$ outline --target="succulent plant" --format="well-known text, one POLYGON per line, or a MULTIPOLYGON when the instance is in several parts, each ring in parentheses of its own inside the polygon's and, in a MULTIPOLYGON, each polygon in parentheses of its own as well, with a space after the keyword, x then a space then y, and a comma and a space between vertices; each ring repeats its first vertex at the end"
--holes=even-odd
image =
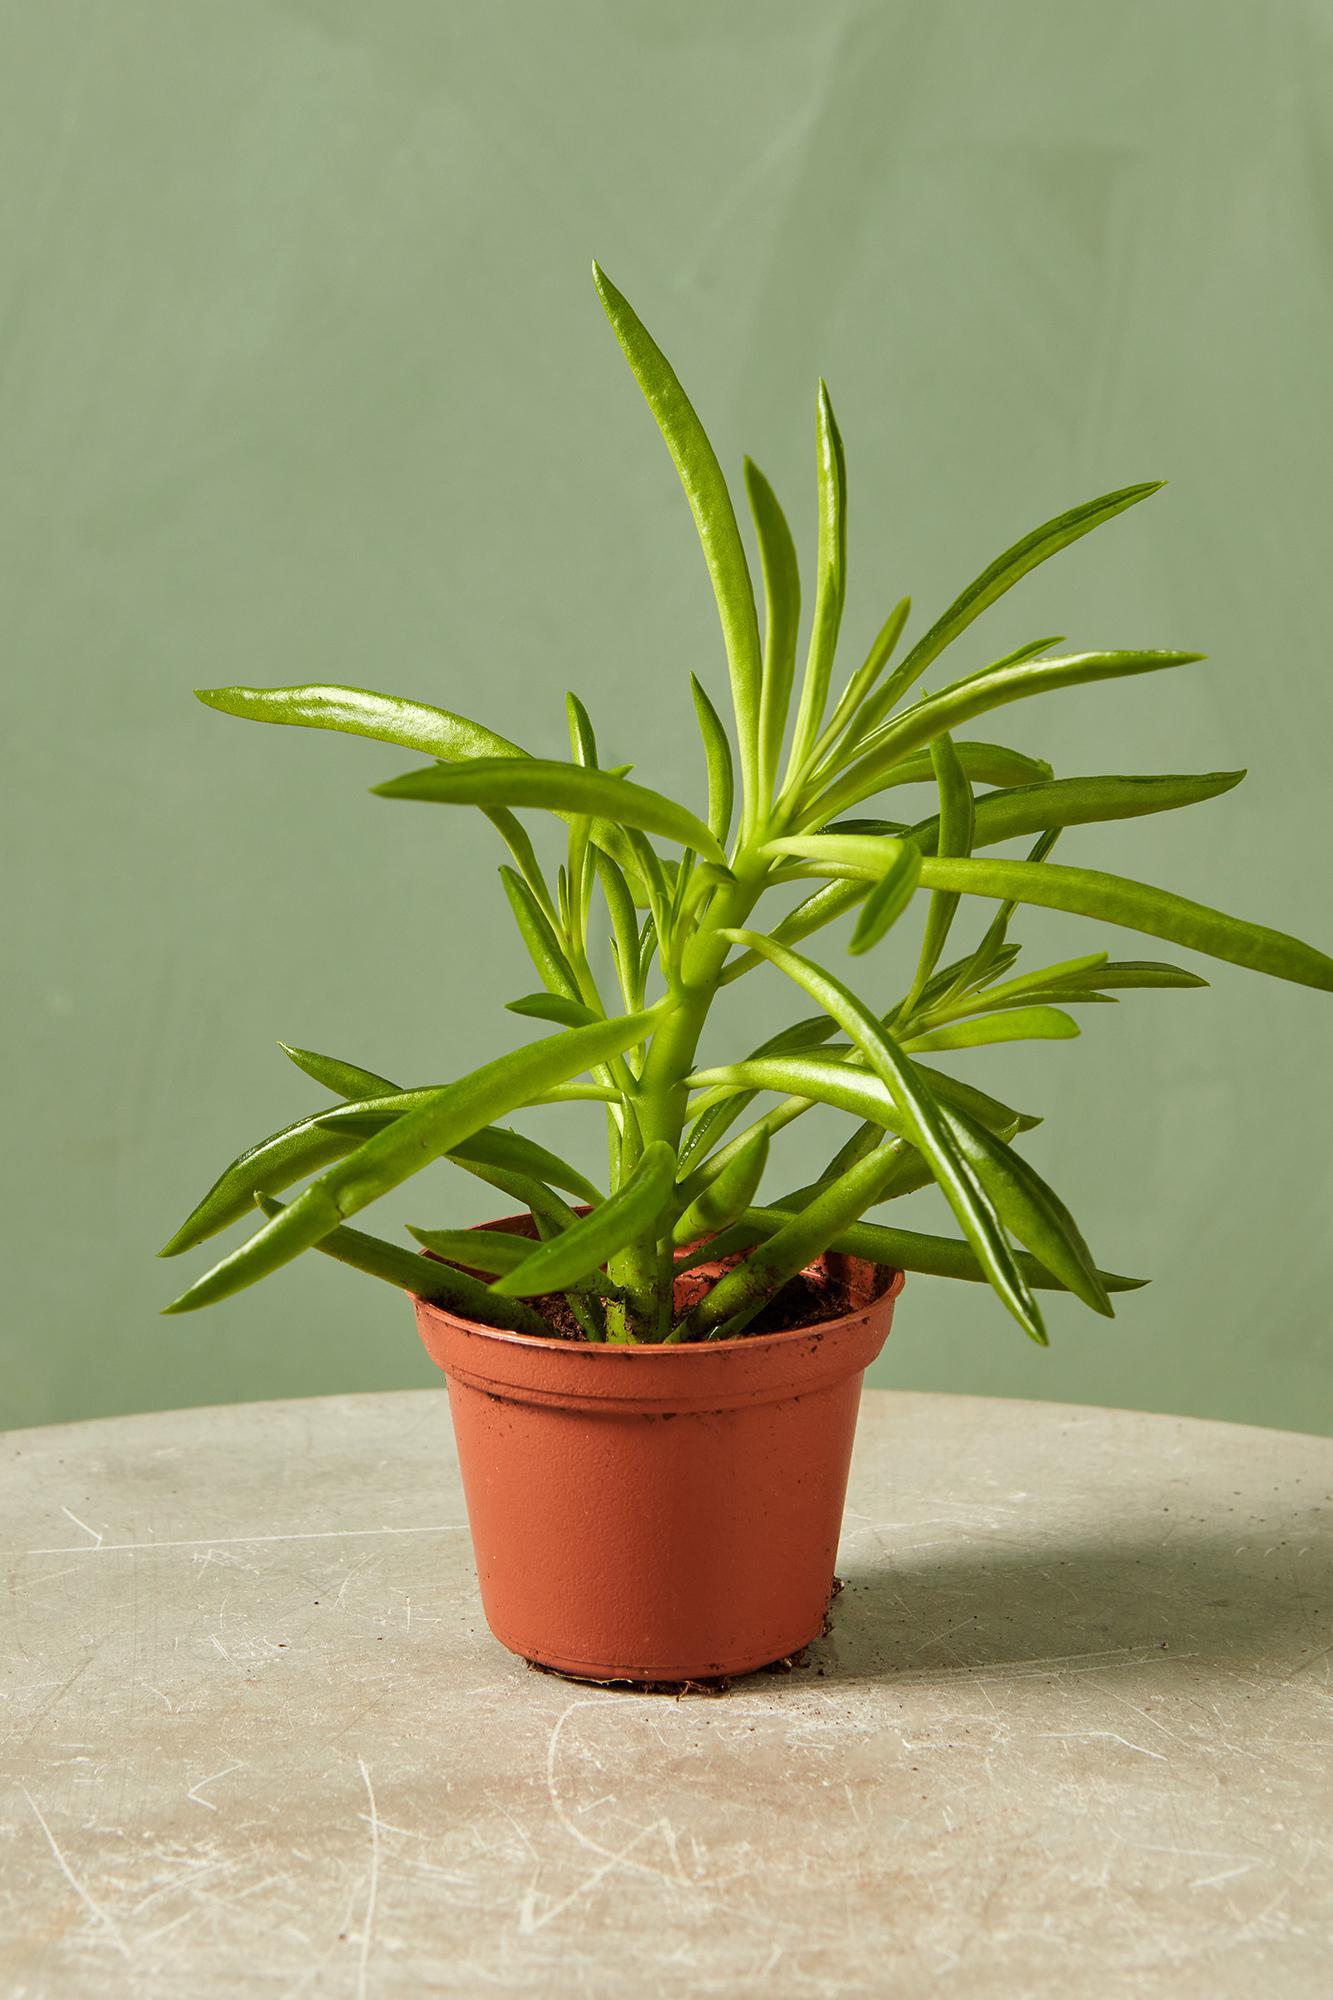
POLYGON ((1288 980, 1333 991, 1333 959, 1297 939, 1143 883, 1050 860, 1063 828, 1186 807, 1228 791, 1244 773, 1056 777, 1047 763, 1006 746, 957 734, 989 711, 1050 690, 1183 668, 1203 657, 1190 651, 1064 651, 1044 637, 925 693, 947 649, 1030 570, 1157 491, 1157 482, 1121 488, 1054 517, 998 556, 904 652, 910 601, 898 602, 835 700, 830 698, 845 595, 847 510, 843 445, 824 384, 817 401, 818 545, 803 675, 796 677, 801 595, 794 541, 770 483, 752 462, 743 471, 762 575, 763 631, 735 508, 714 451, 674 371, 619 290, 594 266, 599 298, 675 463, 694 517, 718 608, 730 685, 731 729, 692 675, 708 790, 703 814, 601 762, 593 724, 577 696, 567 697, 571 760, 547 760, 450 710, 350 687, 306 686, 201 690, 209 707, 252 720, 350 732, 409 750, 429 761, 374 788, 383 798, 479 808, 510 852, 501 884, 541 986, 509 1007, 555 1030, 455 1079, 403 1089, 375 1071, 292 1047, 294 1063, 343 1102, 302 1117, 234 1160, 162 1252, 188 1249, 260 1206, 262 1226, 165 1309, 185 1312, 230 1295, 311 1247, 487 1325, 547 1335, 559 1319, 596 1343, 734 1338, 824 1251, 841 1250, 904 1269, 988 1282, 1031 1337, 1046 1340, 1035 1292, 1059 1287, 1106 1315, 1114 1292, 1139 1282, 1099 1270, 1067 1208, 1012 1144, 1036 1120, 934 1064, 936 1054, 1078 1033, 1071 1011, 1130 989, 1203 987, 1197 973, 1168 963, 1091 954, 1019 973, 1013 919, 1027 905, 1069 912, 1288 980), (525 1230, 414 1229, 430 1256, 350 1227, 360 1209, 441 1158, 489 1183, 526 1211, 525 1230), (736 1061, 700 1066, 699 1039, 721 990, 766 965, 815 1008, 736 1061), (610 1146, 605 1189, 539 1142, 498 1122, 519 1111, 576 1098, 600 1107, 610 1146), (852 1120, 846 1143, 802 1185, 776 1198, 759 1196, 772 1136, 822 1103, 852 1120), (864 1221, 867 1210, 934 1181, 961 1231, 945 1238, 864 1221), (851 911, 850 955, 867 959, 861 994, 798 946, 851 911), (531 810, 562 822, 564 854, 553 879, 520 815, 531 810), (675 1274, 708 1258, 726 1268, 685 1313, 675 1311, 675 1274), (878 949, 889 933, 916 939, 890 1005, 878 949), (765 929, 760 907, 770 891, 809 880, 812 891, 765 929), (886 793, 903 802, 935 792, 910 820, 856 816, 886 793), (599 926, 608 928, 618 994, 606 994, 592 972, 599 926), (996 858, 994 848, 1031 841, 1023 858, 996 858))

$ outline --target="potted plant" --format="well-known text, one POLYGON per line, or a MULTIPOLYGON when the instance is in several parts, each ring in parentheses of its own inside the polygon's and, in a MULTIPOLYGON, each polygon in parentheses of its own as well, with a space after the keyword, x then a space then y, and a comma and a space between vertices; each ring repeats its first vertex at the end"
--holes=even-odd
POLYGON ((1207 982, 1177 965, 1094 953, 1020 972, 1012 921, 1022 905, 1072 912, 1291 981, 1333 990, 1333 960, 1299 940, 1134 880, 1051 861, 1063 828, 1179 808, 1225 793, 1243 774, 1056 777, 1041 759, 958 733, 988 712, 1046 690, 1176 669, 1202 657, 1185 651, 1060 651, 1044 637, 951 680, 937 663, 974 620, 1038 564, 1157 491, 1155 482, 1116 490, 1045 522, 994 561, 904 653, 909 600, 898 603, 835 699, 829 700, 847 573, 844 453, 826 388, 817 396, 818 545, 804 673, 796 677, 800 592, 794 544, 771 485, 749 461, 744 474, 764 586, 763 636, 738 521, 718 461, 676 375, 621 293, 594 268, 601 303, 672 455, 693 512, 722 623, 735 737, 700 682, 691 680, 708 786, 703 815, 604 762, 586 708, 569 695, 570 760, 544 759, 458 713, 378 693, 326 685, 202 690, 206 705, 247 719, 356 733, 415 752, 427 762, 374 788, 386 798, 480 808, 510 851, 502 885, 541 986, 508 1006, 552 1029, 461 1077, 406 1088, 352 1063, 289 1047, 294 1063, 339 1099, 262 1141, 230 1165, 162 1252, 187 1250, 260 1206, 262 1226, 165 1309, 182 1313, 226 1297, 312 1247, 412 1294, 422 1338, 447 1378, 486 1612, 497 1637, 529 1659, 580 1675, 645 1681, 734 1674, 794 1653, 818 1631, 827 1607, 861 1377, 884 1341, 904 1271, 987 1281, 1030 1338, 1045 1343, 1038 1292, 1062 1287, 1101 1315, 1136 1281, 1099 1270, 1068 1210, 1012 1143, 1037 1121, 935 1064, 937 1054, 1077 1033, 1071 1010, 1133 988, 1197 988, 1207 982), (490 1183, 519 1211, 478 1229, 419 1227, 415 1251, 354 1229, 359 1210, 440 1159, 490 1183), (764 966, 814 1009, 734 1061, 700 1061, 700 1036, 721 991, 764 966), (584 1099, 605 1119, 609 1153, 605 1187, 503 1120, 514 1112, 584 1099), (818 1103, 846 1112, 852 1128, 837 1153, 786 1194, 760 1197, 770 1140, 818 1103), (868 956, 922 913, 895 985, 869 956, 863 997, 805 948, 807 938, 851 912, 850 954, 868 956), (869 1209, 933 1181, 954 1213, 959 1235, 933 1236, 862 1220, 869 1209), (563 822, 563 857, 553 874, 518 815, 530 808, 563 822), (761 906, 790 883, 810 888, 773 921, 761 906), (606 926, 618 992, 591 969, 606 926), (885 793, 904 818, 859 817, 885 793))

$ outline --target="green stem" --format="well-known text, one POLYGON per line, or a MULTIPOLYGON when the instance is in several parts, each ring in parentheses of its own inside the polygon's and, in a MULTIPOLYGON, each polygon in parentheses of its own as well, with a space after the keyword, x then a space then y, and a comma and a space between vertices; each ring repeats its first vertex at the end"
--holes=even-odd
MULTIPOLYGON (((731 947, 721 931, 744 925, 764 885, 768 865, 743 847, 731 865, 737 880, 714 896, 682 954, 671 985, 673 1005, 661 1027, 654 1033, 637 1087, 636 1112, 642 1146, 663 1139, 678 1152, 689 1106, 686 1079, 694 1067, 699 1039, 718 988, 719 975, 731 947)), ((631 1243, 613 1262, 610 1272, 626 1298, 612 1306, 608 1319, 609 1338, 662 1342, 672 1328, 674 1254, 669 1232, 631 1243)))

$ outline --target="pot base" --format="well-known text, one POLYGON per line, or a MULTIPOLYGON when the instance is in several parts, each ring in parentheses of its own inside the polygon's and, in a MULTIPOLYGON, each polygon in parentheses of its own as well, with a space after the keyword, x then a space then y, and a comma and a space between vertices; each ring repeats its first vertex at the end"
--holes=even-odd
POLYGON ((750 1665, 697 1673, 683 1673, 677 1665, 668 1674, 622 1668, 589 1671, 538 1657, 492 1633, 507 1649, 521 1657, 533 1671, 545 1673, 584 1685, 677 1695, 688 1692, 713 1695, 726 1694, 734 1680, 751 1675, 789 1673, 812 1664, 805 1656, 813 1642, 831 1634, 833 1604, 844 1586, 843 1579, 835 1575, 820 1628, 801 1645, 775 1657, 750 1665))
POLYGON ((782 1668, 793 1662, 828 1629, 826 1620, 802 1641, 773 1656, 765 1650, 763 1657, 742 1656, 734 1662, 718 1661, 689 1665, 676 1659, 665 1665, 632 1666, 552 1657, 548 1648, 541 1654, 491 1628, 498 1641, 536 1670, 554 1673, 565 1678, 597 1685, 654 1686, 673 1690, 705 1683, 728 1683, 745 1675, 782 1668))

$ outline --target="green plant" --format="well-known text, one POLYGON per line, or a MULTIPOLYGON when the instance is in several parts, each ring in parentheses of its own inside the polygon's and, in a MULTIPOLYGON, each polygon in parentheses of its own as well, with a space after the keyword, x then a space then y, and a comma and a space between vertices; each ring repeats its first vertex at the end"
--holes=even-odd
POLYGON ((830 710, 828 698, 846 587, 844 449, 825 387, 818 395, 818 548, 813 615, 793 723, 800 594, 795 548, 775 495, 756 465, 744 466, 766 601, 763 642, 742 538, 717 458, 674 372, 619 291, 595 268, 600 300, 672 455, 694 515, 720 613, 734 711, 739 799, 727 729, 697 679, 692 688, 707 768, 707 818, 601 764, 591 720, 575 695, 567 697, 572 761, 546 761, 458 714, 373 692, 324 686, 204 690, 199 699, 233 716, 366 735, 433 760, 374 789, 387 798, 480 807, 511 851, 502 884, 543 988, 509 1006, 558 1030, 451 1082, 402 1090, 381 1074, 289 1047, 296 1065, 345 1101, 279 1131, 231 1164, 162 1253, 185 1251, 260 1204, 264 1225, 165 1309, 184 1312, 229 1295, 311 1247, 484 1322, 529 1332, 551 1331, 537 1301, 561 1292, 586 1339, 653 1342, 733 1336, 823 1249, 834 1247, 907 1269, 988 1281, 1029 1335, 1045 1341, 1035 1288, 1062 1287, 1105 1315, 1113 1292, 1139 1282, 1099 1271, 1067 1209, 1010 1143, 1036 1121, 922 1059, 987 1043, 1076 1035, 1069 1007, 1110 1000, 1116 990, 1206 984, 1171 964, 1110 961, 1105 951, 1016 975, 1011 923, 1019 904, 1093 917, 1288 980, 1333 991, 1333 960, 1301 941, 1138 882, 1049 860, 1062 828, 1183 807, 1228 791, 1244 773, 1057 778, 1040 759, 954 733, 985 712, 1047 690, 1177 668, 1202 656, 1173 650, 1052 654, 1043 638, 929 693, 915 691, 952 642, 1031 569, 1158 489, 1145 483, 1103 496, 1045 523, 996 559, 893 666, 910 607, 899 603, 830 710), (530 1212, 538 1236, 414 1229, 432 1259, 347 1227, 358 1210, 441 1157, 484 1179, 530 1212), (698 1039, 719 991, 766 961, 818 1009, 733 1064, 698 1067, 698 1039), (866 954, 925 896, 923 933, 908 987, 891 1007, 864 1000, 795 946, 840 915, 856 910, 850 953, 866 954), (609 1192, 532 1139, 494 1122, 520 1109, 575 1098, 604 1105, 609 1141, 609 1192), (855 1121, 849 1138, 818 1177, 774 1202, 756 1200, 771 1137, 816 1104, 835 1105, 855 1121), (953 1240, 863 1222, 867 1209, 934 1180, 963 1232, 953 1240), (708 1236, 706 1255, 745 1253, 683 1320, 673 1320, 672 1277, 680 1249, 708 1236), (938 809, 913 821, 848 817, 878 793, 933 783, 938 809), (567 849, 553 888, 517 812, 531 807, 565 821, 567 849), (609 921, 621 1012, 608 1005, 589 964, 593 906, 609 921), (820 885, 765 934, 754 918, 765 891, 809 878, 820 885), (942 964, 955 924, 977 897, 998 906, 978 943, 942 964), (989 848, 1036 837, 1026 859, 991 859, 989 848), (739 1124, 761 1093, 778 1093, 777 1104, 739 1124), (286 1206, 274 1191, 309 1182, 286 1206))

